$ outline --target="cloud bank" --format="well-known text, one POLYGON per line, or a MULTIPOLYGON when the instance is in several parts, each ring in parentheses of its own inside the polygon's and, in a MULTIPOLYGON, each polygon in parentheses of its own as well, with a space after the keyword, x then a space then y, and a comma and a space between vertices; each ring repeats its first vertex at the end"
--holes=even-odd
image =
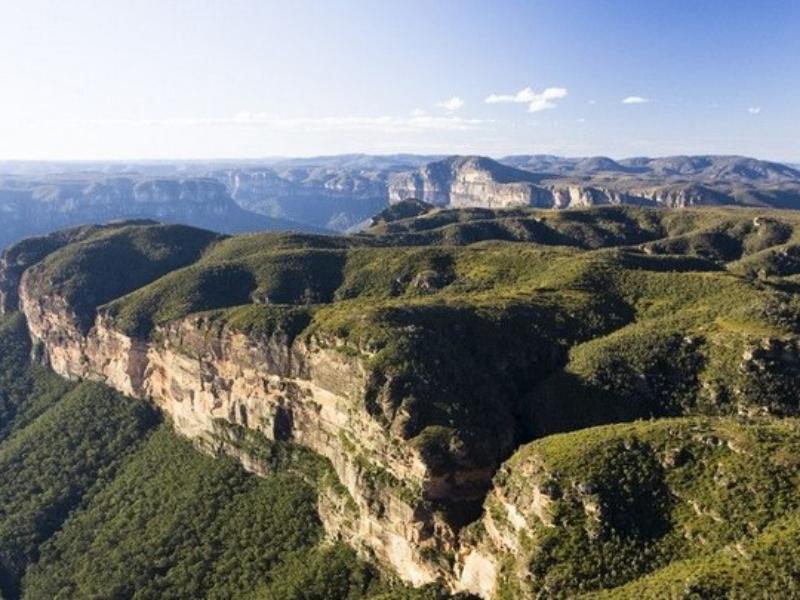
POLYGON ((489 104, 513 103, 528 104, 528 112, 538 112, 543 110, 556 108, 559 105, 554 101, 562 99, 568 95, 568 89, 557 87, 546 88, 543 92, 539 93, 535 92, 532 88, 527 87, 514 94, 491 94, 484 101, 489 104))

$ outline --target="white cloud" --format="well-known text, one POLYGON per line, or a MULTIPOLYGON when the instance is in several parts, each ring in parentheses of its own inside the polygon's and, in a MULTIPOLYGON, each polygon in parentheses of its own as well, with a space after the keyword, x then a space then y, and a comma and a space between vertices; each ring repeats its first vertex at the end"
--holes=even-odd
POLYGON ((350 131, 354 130, 377 131, 391 133, 433 131, 458 131, 477 130, 493 122, 493 120, 466 118, 453 115, 441 116, 431 116, 416 110, 408 117, 390 116, 360 116, 354 115, 315 117, 284 117, 264 112, 241 111, 230 117, 179 117, 155 119, 129 120, 125 119, 93 120, 86 124, 106 126, 161 126, 184 127, 225 126, 258 127, 265 129, 280 131, 289 130, 318 132, 323 131, 350 131))
POLYGON ((748 108, 748 112, 753 115, 757 115, 760 114, 761 110, 762 110, 760 106, 753 106, 755 107, 750 107, 748 108))
POLYGON ((420 117, 425 116, 426 112, 419 108, 415 108, 417 109, 412 110, 410 114, 413 117, 420 117))
POLYGON ((595 105, 597 101, 593 99, 592 99, 588 101, 588 104, 593 105, 595 105))
POLYGON ((650 102, 649 98, 645 98, 640 96, 628 96, 622 100, 622 104, 642 104, 650 102))
POLYGON ((459 96, 454 96, 446 100, 437 103, 437 106, 443 108, 448 111, 455 111, 459 109, 464 106, 464 102, 459 96))
POLYGON ((555 87, 547 88, 542 93, 536 93, 531 87, 527 87, 514 94, 491 94, 484 101, 489 104, 512 103, 517 103, 528 104, 528 108, 529 112, 537 112, 542 110, 555 108, 559 105, 554 101, 566 97, 568 93, 567 89, 555 87))

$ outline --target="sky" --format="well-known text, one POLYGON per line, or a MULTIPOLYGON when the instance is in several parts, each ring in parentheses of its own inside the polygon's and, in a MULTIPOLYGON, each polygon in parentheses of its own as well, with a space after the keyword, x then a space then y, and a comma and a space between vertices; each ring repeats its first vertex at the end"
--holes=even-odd
POLYGON ((516 154, 603 155, 614 157, 679 154, 739 154, 800 163, 800 3, 796 0, 691 0, 429 1, 111 0, 0 0, 0 160, 66 160, 250 158, 348 153, 516 154))

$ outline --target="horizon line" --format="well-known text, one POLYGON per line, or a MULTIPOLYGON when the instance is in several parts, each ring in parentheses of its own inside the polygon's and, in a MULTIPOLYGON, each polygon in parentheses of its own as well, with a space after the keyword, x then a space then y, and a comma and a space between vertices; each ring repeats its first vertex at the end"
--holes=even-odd
POLYGON ((506 158, 524 156, 536 156, 569 159, 605 158, 617 161, 645 158, 653 159, 679 157, 716 157, 745 158, 784 164, 800 164, 800 158, 776 159, 736 153, 695 153, 620 155, 604 154, 569 155, 543 152, 537 153, 527 153, 523 152, 498 155, 489 153, 460 153, 394 152, 380 153, 358 152, 341 152, 343 153, 296 155, 274 155, 239 157, 150 157, 78 158, 0 158, 0 164, 17 163, 30 163, 51 164, 55 163, 72 164, 87 164, 98 163, 102 164, 139 162, 144 163, 195 163, 276 161, 330 159, 346 157, 359 157, 386 158, 396 156, 448 158, 455 157, 484 157, 498 161, 506 158))

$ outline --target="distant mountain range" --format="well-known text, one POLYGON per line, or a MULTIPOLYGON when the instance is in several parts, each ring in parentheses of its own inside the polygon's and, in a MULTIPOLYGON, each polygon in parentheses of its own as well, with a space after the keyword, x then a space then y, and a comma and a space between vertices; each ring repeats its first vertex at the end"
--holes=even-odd
POLYGON ((565 208, 612 204, 676 207, 703 205, 736 205, 800 208, 800 169, 796 166, 737 156, 676 156, 657 158, 639 157, 617 160, 606 157, 567 158, 549 155, 513 155, 496 160, 482 156, 382 155, 348 155, 287 159, 192 161, 86 162, 69 163, 0 162, 0 248, 20 238, 78 224, 118 219, 149 218, 232 232, 278 229, 341 232, 360 229, 388 205, 413 197, 437 206, 504 208, 522 206, 565 208))
POLYGON ((800 207, 800 171, 787 165, 734 156, 680 156, 660 158, 634 158, 618 161, 606 157, 570 158, 542 155, 506 157, 498 161, 482 157, 450 157, 393 177, 390 182, 389 195, 391 202, 398 202, 408 197, 415 197, 435 205, 456 207, 477 206, 492 208, 528 205, 559 208, 605 204, 628 204, 679 207, 698 205, 745 205, 790 208, 800 207))
POLYGON ((167 223, 182 223, 229 233, 234 233, 286 229, 313 231, 320 230, 310 225, 272 217, 246 210, 234 202, 224 184, 214 179, 204 178, 154 178, 138 176, 106 176, 88 174, 77 176, 56 175, 43 178, 31 179, 15 177, 0 177, 0 248, 25 237, 43 234, 69 226, 123 219, 154 219, 167 223))

